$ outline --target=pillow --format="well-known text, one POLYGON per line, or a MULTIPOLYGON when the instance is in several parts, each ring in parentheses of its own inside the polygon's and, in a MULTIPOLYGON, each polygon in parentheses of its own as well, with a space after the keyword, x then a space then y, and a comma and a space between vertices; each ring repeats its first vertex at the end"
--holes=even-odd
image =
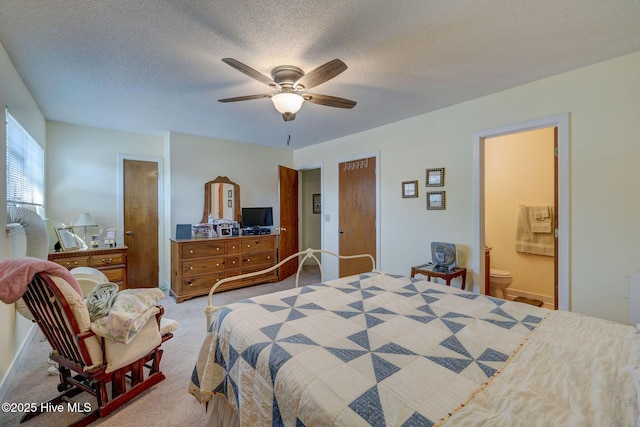
MULTIPOLYGON (((65 280, 56 276, 49 276, 67 301, 78 325, 80 332, 86 332, 91 330, 91 322, 84 298, 65 280)), ((90 370, 97 366, 101 365, 103 361, 102 350, 100 343, 99 338, 95 336, 91 336, 84 340, 91 359, 90 361, 85 361, 86 365, 84 371, 90 370)))

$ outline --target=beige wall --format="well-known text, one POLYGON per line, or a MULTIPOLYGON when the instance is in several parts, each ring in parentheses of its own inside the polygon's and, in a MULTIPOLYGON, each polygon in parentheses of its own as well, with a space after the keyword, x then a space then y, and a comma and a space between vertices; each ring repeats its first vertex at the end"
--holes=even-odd
POLYGON ((554 298, 554 257, 526 254, 515 251, 514 245, 519 205, 536 205, 554 206, 554 132, 553 127, 539 130, 488 139, 485 142, 485 244, 491 248, 491 267, 510 271, 514 280, 507 292, 516 290, 521 291, 531 297, 540 298, 544 301, 554 298))
MULTIPOLYGON (((408 274, 411 266, 427 259, 429 241, 452 241, 459 246, 460 263, 469 267, 477 274, 479 254, 474 253, 473 151, 473 133, 567 112, 571 114, 570 133, 570 258, 570 308, 575 311, 622 322, 629 321, 628 297, 630 273, 640 270, 640 229, 637 225, 640 199, 631 195, 637 194, 637 184, 640 180, 640 145, 638 141, 640 128, 640 52, 624 56, 378 128, 295 151, 295 166, 323 162, 324 170, 323 185, 325 208, 331 219, 324 226, 324 244, 326 249, 337 250, 337 162, 346 157, 380 151, 381 254, 379 267, 386 271, 408 274), (443 211, 425 210, 424 183, 425 168, 446 167, 445 189, 447 193, 447 209, 443 211), (400 182, 415 179, 421 181, 418 199, 401 199, 400 182), (606 248, 614 264, 604 267, 602 248, 606 248)), ((326 268, 326 274, 335 274, 337 269, 326 268)))
POLYGON ((289 150, 234 142, 171 132, 170 137, 171 181, 171 216, 172 236, 175 236, 175 225, 179 223, 198 223, 202 218, 204 203, 204 183, 220 176, 226 176, 240 186, 240 206, 274 206, 274 226, 279 223, 278 200, 278 165, 291 167, 293 160, 293 153, 289 150))
POLYGON ((162 137, 95 128, 47 121, 47 136, 48 146, 46 158, 47 166, 46 184, 48 225, 50 230, 50 250, 57 240, 52 228, 64 224, 68 226, 77 220, 81 213, 88 212, 99 226, 88 231, 94 234, 105 228, 118 228, 118 243, 123 241, 121 225, 118 219, 121 193, 118 187, 118 155, 163 158, 163 141, 162 137))

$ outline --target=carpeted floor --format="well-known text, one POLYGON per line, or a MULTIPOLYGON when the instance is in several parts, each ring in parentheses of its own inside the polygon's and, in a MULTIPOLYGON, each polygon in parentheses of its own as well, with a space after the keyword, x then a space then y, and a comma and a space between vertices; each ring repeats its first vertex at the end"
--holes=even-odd
MULTIPOLYGON (((165 316, 179 322, 179 328, 174 333, 174 337, 163 345, 164 352, 161 368, 167 378, 105 418, 97 420, 93 425, 118 426, 136 426, 145 425, 168 426, 199 426, 203 425, 205 407, 187 392, 188 383, 202 342, 206 331, 206 320, 204 309, 207 303, 207 297, 203 296, 177 304, 172 297, 166 297, 159 303, 165 307, 165 316)), ((47 341, 43 341, 43 334, 39 330, 32 341, 7 394, 5 402, 39 404, 57 395, 58 376, 48 375, 47 369, 51 366, 47 362, 50 347, 47 341)), ((254 296, 295 287, 295 275, 281 282, 265 284, 224 292, 214 296, 213 305, 222 305, 254 296)), ((52 413, 42 414, 22 424, 26 427, 39 426, 57 426, 67 425, 82 416, 65 411, 61 413, 52 413)), ((318 282, 321 276, 317 267, 304 267, 300 277, 300 286, 318 282)), ((18 426, 22 414, 0 412, 0 426, 18 426)), ((86 393, 73 399, 82 402, 86 401, 95 404, 95 399, 87 397, 86 393)))

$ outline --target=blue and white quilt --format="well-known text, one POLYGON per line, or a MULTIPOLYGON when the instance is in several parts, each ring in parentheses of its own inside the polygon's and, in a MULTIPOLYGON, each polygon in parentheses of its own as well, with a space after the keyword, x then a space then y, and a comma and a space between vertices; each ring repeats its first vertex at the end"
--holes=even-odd
POLYGON ((376 273, 369 273, 253 298, 229 305, 219 311, 202 346, 189 389, 202 403, 215 394, 224 395, 237 414, 241 425, 332 426, 429 426, 448 421, 451 414, 468 405, 471 399, 486 388, 551 312, 540 308, 479 295, 419 279, 376 273))

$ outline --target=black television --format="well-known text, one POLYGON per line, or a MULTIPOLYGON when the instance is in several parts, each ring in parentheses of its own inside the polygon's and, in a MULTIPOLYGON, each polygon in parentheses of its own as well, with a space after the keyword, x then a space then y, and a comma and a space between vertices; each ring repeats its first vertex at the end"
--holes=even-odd
POLYGON ((246 208, 242 208, 242 228, 249 228, 262 227, 273 226, 273 218, 272 207, 250 207, 246 208))

